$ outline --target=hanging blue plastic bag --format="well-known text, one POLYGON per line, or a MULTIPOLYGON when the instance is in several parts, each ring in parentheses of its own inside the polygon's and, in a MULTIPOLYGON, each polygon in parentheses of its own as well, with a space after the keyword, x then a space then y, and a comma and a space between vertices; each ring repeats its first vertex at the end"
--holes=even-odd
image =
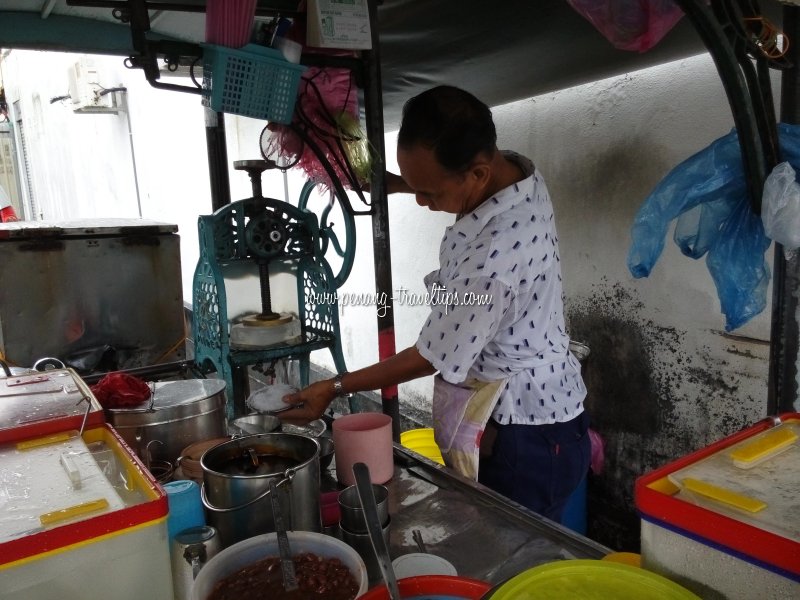
POLYGON ((685 255, 695 259, 707 255, 707 264, 718 293, 727 331, 741 327, 766 307, 766 291, 770 273, 764 255, 771 242, 764 233, 761 219, 750 208, 738 138, 734 130, 677 166, 658 184, 637 213, 632 230, 632 242, 628 256, 628 268, 635 278, 648 276, 662 251, 668 226, 672 220, 677 219, 673 240, 685 255))
POLYGON ((766 294, 770 276, 769 266, 764 256, 772 241, 765 235, 761 217, 752 211, 746 194, 744 192, 727 219, 722 223, 716 243, 709 249, 706 263, 716 287, 722 311, 726 318, 725 329, 731 331, 740 327, 765 309, 767 301, 766 294))
POLYGON ((646 199, 636 215, 632 229, 633 241, 629 251, 627 263, 631 274, 638 278, 648 276, 663 250, 666 233, 671 221, 686 213, 675 230, 675 241, 686 255, 696 258, 703 256, 718 235, 720 222, 729 216, 738 199, 745 195, 745 180, 737 135, 734 130, 686 160, 670 171, 646 199))

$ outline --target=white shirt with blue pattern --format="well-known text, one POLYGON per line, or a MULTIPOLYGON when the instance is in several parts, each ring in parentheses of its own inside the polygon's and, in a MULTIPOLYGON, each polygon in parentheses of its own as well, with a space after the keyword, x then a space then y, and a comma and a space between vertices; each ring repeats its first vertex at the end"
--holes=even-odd
POLYGON ((508 380, 491 416, 499 423, 536 425, 569 421, 581 413, 586 392, 578 361, 569 351, 569 337, 565 330, 559 250, 553 209, 545 182, 530 160, 516 153, 504 152, 505 156, 519 165, 529 177, 500 191, 447 228, 440 247, 440 268, 424 278, 432 300, 448 298, 449 303, 432 304, 431 314, 421 331, 415 346, 447 382, 456 384, 472 378, 484 381, 508 380))

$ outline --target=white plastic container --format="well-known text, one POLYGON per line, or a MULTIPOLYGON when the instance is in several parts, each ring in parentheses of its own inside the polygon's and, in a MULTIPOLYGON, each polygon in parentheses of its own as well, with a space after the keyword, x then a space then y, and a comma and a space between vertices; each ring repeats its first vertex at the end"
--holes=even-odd
MULTIPOLYGON (((279 555, 277 533, 268 533, 246 539, 227 548, 215 556, 201 569, 192 587, 191 600, 206 600, 217 582, 227 576, 263 558, 279 555)), ((287 531, 292 554, 309 552, 324 558, 337 558, 348 567, 359 585, 357 597, 365 593, 368 587, 368 578, 365 564, 356 551, 346 544, 336 538, 315 532, 287 531)))
POLYGON ((400 579, 425 575, 440 575, 457 576, 458 574, 454 565, 445 559, 439 556, 427 553, 408 553, 400 556, 392 561, 392 565, 395 572, 396 577, 400 579))

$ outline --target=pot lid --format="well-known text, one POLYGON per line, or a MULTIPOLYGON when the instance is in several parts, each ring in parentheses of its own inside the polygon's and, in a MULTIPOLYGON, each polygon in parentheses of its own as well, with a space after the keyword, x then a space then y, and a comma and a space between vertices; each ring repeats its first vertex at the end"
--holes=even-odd
POLYGON ((99 218, 64 221, 22 221, 3 224, 4 234, 4 239, 32 239, 98 236, 105 235, 125 236, 158 235, 175 233, 178 229, 177 225, 142 219, 110 218, 99 218))
POLYGON ((155 382, 152 402, 147 402, 134 407, 118 408, 109 409, 109 412, 117 414, 122 413, 134 413, 149 412, 169 409, 178 406, 192 404, 221 393, 225 388, 225 380, 215 379, 190 379, 184 380, 161 382, 155 382))

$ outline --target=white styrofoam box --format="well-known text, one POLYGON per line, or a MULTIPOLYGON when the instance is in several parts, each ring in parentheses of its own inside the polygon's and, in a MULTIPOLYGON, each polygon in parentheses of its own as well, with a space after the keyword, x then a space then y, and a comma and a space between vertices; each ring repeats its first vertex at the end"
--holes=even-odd
POLYGON ((116 600, 169 599, 173 596, 167 527, 167 495, 114 430, 105 425, 86 430, 81 438, 74 432, 51 434, 0 446, 0 600, 84 600, 88 598, 112 598, 116 600), (88 512, 81 512, 86 505, 93 509, 88 512))

